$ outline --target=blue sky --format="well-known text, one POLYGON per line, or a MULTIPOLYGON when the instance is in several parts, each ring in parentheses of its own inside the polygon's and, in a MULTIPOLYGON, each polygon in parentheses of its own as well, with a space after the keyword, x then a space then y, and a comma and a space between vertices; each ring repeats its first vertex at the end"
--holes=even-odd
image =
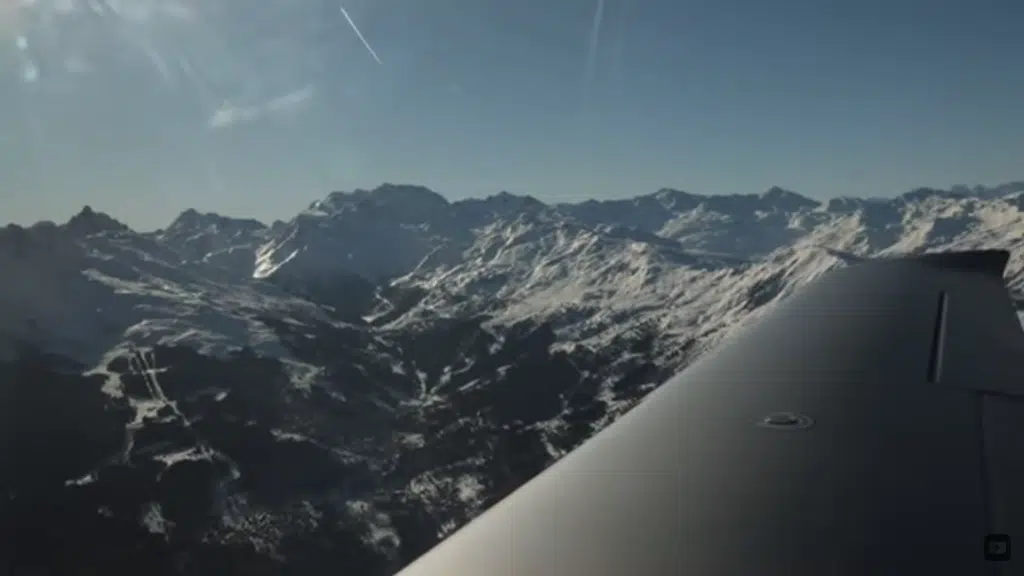
POLYGON ((162 226, 186 207, 270 220, 287 217, 330 190, 372 187, 384 181, 425 184, 453 199, 509 191, 553 201, 630 196, 669 186, 702 193, 749 193, 780 185, 813 197, 896 194, 914 187, 999 183, 1024 177, 1024 3, 1011 0, 835 0, 350 0, 39 0, 25 8, 19 0, 0 0, 0 220, 26 223, 41 219, 63 220, 87 203, 143 230, 162 226), (347 13, 367 42, 363 43, 343 13, 347 13))

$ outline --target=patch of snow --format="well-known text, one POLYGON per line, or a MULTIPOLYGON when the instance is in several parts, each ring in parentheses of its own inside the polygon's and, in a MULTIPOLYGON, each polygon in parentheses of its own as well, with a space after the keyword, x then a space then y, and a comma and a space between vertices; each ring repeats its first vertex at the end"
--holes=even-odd
POLYGON ((151 502, 144 507, 140 515, 140 523, 152 534, 158 534, 168 536, 169 530, 173 527, 174 523, 169 521, 164 517, 161 505, 157 502, 151 502))

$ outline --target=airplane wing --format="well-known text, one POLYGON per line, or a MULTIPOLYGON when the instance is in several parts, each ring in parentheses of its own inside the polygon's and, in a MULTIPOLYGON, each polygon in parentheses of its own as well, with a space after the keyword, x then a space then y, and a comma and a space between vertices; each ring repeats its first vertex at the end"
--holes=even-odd
POLYGON ((924 255, 860 263, 825 275, 785 300, 739 335, 729 339, 652 393, 635 408, 400 572, 400 576, 766 576, 882 575, 937 574, 1004 576, 1024 574, 1024 549, 1012 551, 1007 535, 1024 544, 1024 336, 1002 278, 1009 254, 1003 250, 924 255))

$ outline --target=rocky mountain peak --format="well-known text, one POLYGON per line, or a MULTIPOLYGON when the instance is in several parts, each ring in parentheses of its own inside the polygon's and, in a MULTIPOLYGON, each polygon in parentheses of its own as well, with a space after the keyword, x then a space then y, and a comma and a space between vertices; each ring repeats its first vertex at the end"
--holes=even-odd
POLYGON ((111 232, 123 232, 132 231, 129 227, 104 213, 95 211, 91 206, 86 205, 76 214, 70 218, 64 226, 64 229, 75 236, 85 236, 102 233, 111 232))

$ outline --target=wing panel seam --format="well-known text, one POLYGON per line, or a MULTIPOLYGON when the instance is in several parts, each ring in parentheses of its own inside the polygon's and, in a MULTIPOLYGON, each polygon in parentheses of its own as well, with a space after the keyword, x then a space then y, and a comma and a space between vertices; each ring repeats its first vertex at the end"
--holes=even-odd
POLYGON ((947 327, 948 295, 946 291, 940 291, 938 296, 937 309, 936 313, 930 352, 928 370, 928 381, 932 383, 938 383, 941 379, 947 327))

